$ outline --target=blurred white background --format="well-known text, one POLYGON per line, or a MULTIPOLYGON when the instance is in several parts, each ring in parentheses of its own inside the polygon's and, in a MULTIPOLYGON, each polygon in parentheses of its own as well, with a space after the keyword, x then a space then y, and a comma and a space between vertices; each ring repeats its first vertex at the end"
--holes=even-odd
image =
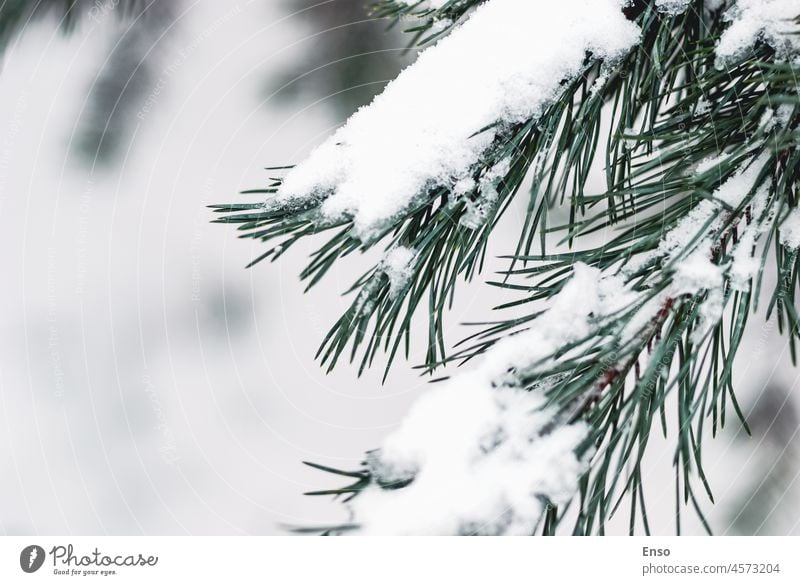
MULTIPOLYGON (((301 465, 302 459, 350 469, 394 427, 425 384, 408 362, 397 361, 387 383, 381 387, 382 364, 361 378, 345 363, 328 376, 313 359, 318 343, 350 300, 340 296, 366 264, 350 258, 307 295, 298 275, 308 254, 320 242, 303 242, 277 263, 243 268, 264 249, 257 243, 236 239, 232 228, 212 224, 208 204, 235 201, 239 190, 264 185, 269 174, 262 167, 297 162, 401 67, 403 37, 383 34, 383 24, 366 23, 361 0, 252 0, 248 1, 174 0, 156 2, 139 18, 119 19, 112 4, 100 4, 67 36, 53 19, 32 21, 6 50, 0 81, 0 532, 7 534, 262 534, 286 532, 286 526, 315 526, 346 520, 346 510, 328 499, 303 496, 301 492, 340 485, 336 479, 301 465)), ((755 437, 746 440, 735 421, 706 448, 705 463, 719 504, 710 511, 717 533, 800 533, 797 379, 785 341, 756 315, 737 371, 739 398, 751 417, 755 437)), ((654 438, 646 482, 654 532, 674 532, 672 443, 654 438)), ((457 324, 486 318, 503 295, 478 282, 462 288, 449 324, 451 343, 468 331, 457 324)), ((523 206, 510 211, 492 246, 495 254, 512 252, 523 206)), ((683 529, 695 533, 702 529, 687 509, 683 529)), ((608 530, 626 534, 625 517, 608 530)))

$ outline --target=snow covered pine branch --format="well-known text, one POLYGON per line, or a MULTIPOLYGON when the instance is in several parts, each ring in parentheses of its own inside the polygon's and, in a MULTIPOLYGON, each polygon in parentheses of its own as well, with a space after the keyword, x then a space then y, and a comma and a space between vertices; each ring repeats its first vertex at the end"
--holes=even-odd
POLYGON ((314 285, 342 255, 384 245, 384 258, 354 284, 355 299, 322 343, 320 358, 332 367, 349 344, 353 359, 362 348, 361 369, 368 366, 382 346, 392 360, 410 342, 411 320, 421 301, 431 317, 426 364, 430 370, 450 361, 481 357, 478 365, 432 386, 379 449, 368 454, 363 469, 349 472, 321 468, 356 479, 352 486, 321 492, 346 496, 353 522, 330 530, 388 534, 551 534, 569 517, 575 535, 599 532, 627 495, 631 529, 649 532, 641 466, 653 422, 663 418, 669 395, 677 411, 675 464, 678 507, 690 503, 705 524, 694 484, 713 495, 702 468, 702 438, 724 424, 727 404, 742 418, 732 387, 732 365, 750 312, 763 305, 786 330, 793 346, 799 330, 795 301, 800 241, 797 65, 799 0, 562 0, 556 3, 525 0, 384 0, 375 6, 377 16, 418 19, 432 41, 415 62, 304 161, 255 194, 269 194, 265 202, 219 205, 223 222, 239 224, 244 236, 277 243, 256 260, 277 258, 302 237, 330 230, 333 234, 301 275, 314 285), (441 319, 459 277, 470 278, 481 270, 486 242, 502 214, 524 183, 529 190, 527 217, 503 286, 514 287, 537 311, 496 323, 458 352, 446 353, 441 319), (591 169, 599 169, 606 187, 599 195, 585 192, 591 169), (552 225, 551 210, 562 205, 570 211, 564 225, 552 225), (769 260, 775 264, 771 299, 765 274, 769 260))

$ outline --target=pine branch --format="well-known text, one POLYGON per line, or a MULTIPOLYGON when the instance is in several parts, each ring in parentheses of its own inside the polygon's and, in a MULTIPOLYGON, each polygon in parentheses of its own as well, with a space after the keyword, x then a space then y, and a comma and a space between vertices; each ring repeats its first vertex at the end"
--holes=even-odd
MULTIPOLYGON (((491 380, 495 388, 513 388, 544 396, 551 421, 538 430, 540 439, 574 424, 587 424, 589 431, 576 450, 577 458, 593 462, 580 481, 573 534, 601 533, 627 496, 630 530, 650 531, 645 504, 642 463, 654 425, 668 435, 667 408, 677 408, 674 458, 677 514, 690 505, 710 532, 702 511, 703 497, 714 498, 701 461, 703 434, 715 434, 732 415, 748 428, 732 385, 733 364, 751 312, 757 309, 765 287, 771 248, 777 285, 768 297, 766 316, 776 315, 780 329, 788 334, 794 360, 799 327, 795 296, 798 285, 798 237, 791 237, 798 212, 800 113, 796 64, 763 39, 748 50, 722 60, 715 49, 725 27, 724 10, 707 11, 703 0, 693 0, 685 13, 660 12, 654 2, 635 2, 625 12, 643 30, 640 42, 623 60, 611 61, 587 55, 581 75, 563 81, 560 92, 537 117, 501 130, 486 157, 473 170, 476 188, 465 197, 443 184, 415 196, 410 205, 370 238, 359 237, 351 217, 328 221, 318 212, 325 198, 284 205, 240 204, 216 206, 222 222, 238 224, 243 237, 281 241, 256 260, 275 259, 302 237, 333 229, 336 233, 316 252, 302 276, 313 286, 336 261, 353 252, 381 245, 391 250, 401 246, 418 252, 406 286, 397 292, 384 265, 379 262, 351 287, 356 299, 325 339, 318 355, 332 368, 349 345, 351 360, 362 350, 360 371, 372 363, 380 347, 389 352, 387 371, 402 344, 408 352, 412 317, 422 305, 430 314, 426 372, 445 364, 495 355, 501 341, 536 334, 573 281, 578 266, 587 266, 604 284, 625 290, 624 304, 589 315, 588 324, 555 349, 517 363, 491 380), (522 313, 489 324, 447 353, 441 318, 452 299, 458 278, 471 278, 481 270, 488 237, 527 176, 532 178, 526 221, 507 270, 492 284, 522 293, 519 299, 501 308, 522 313), (481 223, 466 221, 476 203, 484 203, 485 179, 504 170, 490 185, 497 194, 484 209, 481 223), (606 191, 587 194, 589 170, 603 165, 606 191), (570 209, 564 225, 551 225, 549 211, 556 206, 570 209), (600 230, 614 234, 599 248, 584 243, 600 230)), ((400 19, 410 15, 429 19, 412 31, 420 41, 440 18, 461 19, 477 2, 452 1, 438 11, 397 2, 379 3, 378 15, 400 19)), ((355 484, 345 488, 350 497, 388 487, 380 451, 366 460, 355 484)), ((570 508, 545 501, 541 532, 553 533, 570 508)), ((283 185, 280 176, 258 194, 276 193, 283 185)), ((414 485, 414 472, 401 476, 397 489, 414 485)))

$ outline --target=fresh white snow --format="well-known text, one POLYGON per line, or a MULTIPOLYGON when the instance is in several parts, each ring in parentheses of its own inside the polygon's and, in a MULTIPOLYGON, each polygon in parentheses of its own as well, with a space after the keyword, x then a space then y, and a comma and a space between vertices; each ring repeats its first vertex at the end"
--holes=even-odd
POLYGON ((280 205, 292 200, 325 197, 321 212, 328 218, 353 217, 357 234, 363 239, 370 239, 393 217, 404 210, 418 196, 438 186, 449 188, 474 177, 480 162, 503 126, 524 121, 540 114, 544 106, 558 94, 562 81, 580 73, 587 51, 610 60, 622 56, 636 43, 640 30, 621 13, 622 0, 564 0, 549 4, 544 18, 540 3, 518 0, 490 0, 478 7, 467 21, 442 40, 425 51, 368 106, 355 113, 348 122, 289 173, 279 191, 266 205, 280 205))
POLYGON ((389 294, 391 298, 395 298, 402 293, 409 283, 411 276, 411 267, 415 257, 416 251, 402 246, 395 246, 384 257, 381 268, 389 280, 389 294))
POLYGON ((539 434, 552 418, 552 413, 542 409, 544 400, 540 394, 513 388, 493 388, 484 380, 464 375, 419 400, 399 430, 388 438, 382 449, 376 469, 388 481, 415 477, 411 484, 399 490, 369 489, 353 500, 356 517, 365 520, 362 531, 366 534, 531 534, 542 516, 544 496, 554 503, 566 503, 574 492, 576 483, 587 467, 574 454, 577 444, 587 436, 584 424, 561 426, 544 435, 539 434))
MULTIPOLYGON (((572 278, 528 330, 498 342, 484 356, 480 366, 433 387, 412 409, 404 422, 368 460, 376 481, 350 502, 355 520, 366 534, 530 534, 541 520, 545 501, 568 502, 589 462, 577 459, 576 450, 589 431, 583 423, 567 424, 546 404, 543 386, 529 391, 517 387, 522 372, 534 377, 558 349, 584 338, 625 308, 643 305, 619 336, 640 335, 669 298, 707 293, 695 336, 702 337, 723 315, 726 274, 735 288, 745 289, 759 268, 753 256, 756 241, 765 228, 766 189, 752 190, 765 160, 761 157, 726 181, 711 198, 702 201, 669 231, 650 257, 675 268, 669 287, 645 303, 649 291, 633 292, 627 281, 635 263, 605 272, 577 263, 572 278), (728 208, 737 208, 750 194, 754 223, 744 227, 730 264, 718 265, 713 256, 728 208), (397 489, 380 487, 393 483, 405 485, 397 489)), ((624 0, 564 0, 548 4, 547 18, 541 18, 541 4, 522 0, 489 0, 453 33, 426 51, 373 101, 289 173, 279 191, 267 205, 323 198, 322 214, 329 219, 353 218, 357 236, 369 241, 419 196, 439 186, 451 190, 453 202, 466 201, 465 225, 478 228, 497 199, 497 185, 509 168, 506 160, 481 173, 479 165, 504 127, 536 117, 558 93, 562 81, 578 75, 587 52, 612 60, 622 57, 638 40, 640 30, 621 13, 624 0)), ((784 34, 786 19, 800 13, 800 0, 741 0, 727 12, 730 23, 716 51, 721 60, 739 54, 761 38, 783 53, 794 48, 784 34)), ((397 296, 407 287, 415 251, 397 246, 388 252, 379 268, 389 277, 390 295, 397 296)), ((781 242, 800 247, 800 214, 794 210, 781 227, 781 242)), ((677 15, 690 4, 685 0, 658 0, 659 10, 677 15)), ((708 172, 719 160, 709 158, 696 172, 708 172)))
MULTIPOLYGON (((542 315, 525 331, 501 340, 485 354, 480 366, 433 387, 415 404, 404 422, 370 458, 370 469, 380 484, 409 483, 398 489, 385 489, 374 483, 351 502, 354 519, 365 534, 531 534, 542 517, 545 499, 558 504, 567 502, 577 489, 578 480, 588 468, 589 460, 579 460, 574 451, 588 435, 584 423, 566 424, 545 403, 546 380, 529 392, 515 386, 523 373, 530 377, 545 371, 555 350, 588 337, 599 325, 610 323, 623 310, 638 304, 642 306, 619 334, 623 341, 642 334, 669 298, 706 293, 695 338, 700 339, 723 317, 725 272, 731 268, 742 286, 755 274, 752 255, 766 207, 766 187, 755 184, 767 157, 763 155, 743 167, 719 187, 712 199, 703 200, 668 232, 649 259, 658 259, 664 264, 677 260, 671 286, 646 302, 648 291, 633 291, 627 280, 641 259, 634 259, 623 269, 603 271, 576 262, 573 275, 542 315), (756 218, 735 250, 731 267, 711 261, 715 238, 724 221, 725 205, 738 208, 750 194, 751 215, 756 218)), ((794 215, 797 229, 795 235, 800 241, 800 214, 794 215)))
POLYGON ((725 16, 731 23, 722 35, 716 49, 716 53, 721 65, 729 59, 738 57, 753 47, 758 40, 762 40, 772 46, 781 56, 788 57, 796 54, 800 48, 800 37, 796 33, 799 27, 791 21, 800 15, 800 0, 739 0, 726 12, 725 16))
POLYGON ((780 242, 786 247, 792 250, 800 249, 800 208, 794 207, 780 225, 779 232, 780 242))
POLYGON ((656 5, 659 11, 672 15, 677 15, 683 13, 688 7, 691 1, 692 0, 656 0, 656 5))
POLYGON ((542 390, 528 391, 506 385, 508 367, 524 368, 565 343, 588 333, 593 312, 617 305, 620 282, 601 278, 601 271, 578 263, 574 274, 549 312, 538 319, 536 328, 499 342, 476 371, 461 374, 434 387, 415 404, 401 426, 386 439, 380 451, 370 459, 372 473, 383 483, 414 480, 401 489, 385 489, 373 484, 351 502, 355 518, 364 534, 531 534, 544 511, 543 497, 555 503, 565 503, 573 495, 580 477, 586 470, 588 461, 579 461, 574 452, 587 433, 585 424, 559 425, 547 430, 555 414, 546 407, 542 390), (599 289, 599 295, 586 295, 587 290, 599 289))
POLYGON ((733 285, 742 290, 746 289, 758 268, 757 260, 752 257, 757 236, 757 232, 746 229, 747 237, 734 250, 734 266, 720 266, 712 261, 713 248, 719 243, 712 237, 701 234, 715 234, 724 226, 726 211, 723 204, 735 210, 755 188, 751 202, 751 215, 760 219, 764 209, 766 194, 766 186, 756 186, 755 183, 767 158, 763 154, 746 167, 742 168, 721 185, 714 194, 714 198, 703 200, 669 232, 663 236, 658 252, 667 261, 675 260, 682 251, 691 250, 689 254, 679 260, 667 295, 696 294, 705 290, 708 294, 700 309, 700 324, 693 333, 694 341, 700 340, 722 317, 724 306, 723 287, 727 270, 732 268, 734 272, 730 276, 733 285))
POLYGON ((755 256, 757 239, 769 229, 774 218, 774 210, 767 209, 768 187, 765 183, 759 187, 752 200, 752 207, 750 215, 752 219, 750 225, 744 226, 732 254, 732 259, 728 272, 729 280, 734 290, 745 291, 749 289, 750 280, 757 276, 760 266, 760 260, 755 256))

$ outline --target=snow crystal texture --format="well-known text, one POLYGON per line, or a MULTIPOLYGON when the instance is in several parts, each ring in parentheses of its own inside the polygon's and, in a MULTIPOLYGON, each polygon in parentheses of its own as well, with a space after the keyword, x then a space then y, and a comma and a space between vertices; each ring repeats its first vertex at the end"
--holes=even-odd
POLYGON ((716 49, 716 53, 722 64, 727 60, 741 56, 753 47, 757 41, 762 40, 774 48, 782 56, 796 55, 800 47, 800 37, 796 34, 799 28, 791 21, 800 14, 800 0, 738 0, 726 13, 726 19, 731 20, 731 25, 723 34, 716 49))
POLYGON ((356 234, 367 240, 412 203, 415 197, 437 186, 451 188, 464 179, 472 179, 477 165, 495 139, 501 126, 521 122, 539 115, 545 105, 557 96, 563 80, 579 74, 587 52, 609 59, 619 58, 636 43, 640 30, 621 13, 622 0, 561 0, 543 7, 542 3, 525 0, 490 0, 478 7, 467 21, 434 46, 422 52, 417 61, 398 76, 370 105, 361 109, 304 161, 288 173, 282 186, 270 204, 282 205, 296 199, 325 198, 321 211, 328 218, 353 217, 356 234))
POLYGON ((399 296, 409 284, 412 273, 412 267, 415 257, 416 251, 402 246, 396 246, 387 253, 384 258, 381 267, 383 271, 389 279, 389 294, 391 298, 395 298, 399 296))
POLYGON ((398 430, 391 434, 370 461, 371 472, 378 482, 361 492, 351 504, 362 534, 463 534, 530 535, 540 522, 547 502, 564 505, 573 495, 589 462, 576 457, 577 446, 588 436, 585 423, 552 425, 556 414, 545 407, 545 398, 540 389, 529 391, 503 384, 509 365, 522 369, 589 331, 590 320, 613 311, 628 295, 617 278, 601 279, 601 271, 577 263, 575 273, 549 312, 538 319, 534 329, 506 339, 494 348, 476 371, 461 374, 431 389, 414 406, 398 430), (385 489, 386 485, 409 483, 398 489, 385 489), (587 290, 598 290, 598 295, 586 295, 587 290))
MULTIPOLYGON (((757 183, 767 156, 763 155, 746 163, 716 190, 713 199, 704 199, 663 236, 658 248, 645 258, 677 263, 671 284, 663 291, 647 300, 647 291, 632 290, 628 275, 637 268, 635 260, 619 271, 601 271, 576 262, 571 279, 527 331, 503 339, 486 353, 480 366, 472 372, 460 374, 428 391, 414 406, 404 422, 370 458, 369 466, 376 481, 351 502, 354 518, 363 534, 530 534, 537 528, 548 501, 558 505, 568 503, 589 463, 575 454, 589 433, 585 423, 565 424, 545 403, 546 380, 541 387, 529 391, 515 387, 521 373, 533 377, 551 364, 547 362, 557 350, 587 337, 599 324, 611 322, 621 311, 638 306, 636 313, 619 333, 623 342, 643 332, 670 298, 706 293, 694 339, 700 340, 723 316, 725 274, 728 270, 733 287, 746 287, 759 267, 752 255, 758 235, 765 230, 766 187, 757 183), (748 196, 754 222, 744 230, 730 265, 722 266, 712 262, 714 244, 726 213, 722 204, 737 209, 748 196)), ((790 215, 782 236, 785 242, 794 236, 795 219, 790 215)))
MULTIPOLYGON (((713 262, 714 237, 725 219, 725 206, 737 208, 749 194, 756 219, 765 208, 766 195, 755 183, 764 160, 755 160, 724 183, 711 199, 702 201, 666 235, 651 256, 676 269, 670 287, 649 300, 629 286, 627 269, 608 273, 576 263, 572 279, 527 331, 504 339, 487 352, 480 367, 437 385, 417 402, 401 425, 368 460, 374 482, 349 503, 361 534, 530 534, 538 527, 548 502, 564 504, 573 496, 589 462, 576 454, 589 433, 585 423, 567 424, 546 405, 544 387, 529 391, 516 387, 521 373, 535 375, 560 348, 589 336, 599 322, 610 322, 621 309, 641 307, 620 336, 640 334, 670 297, 706 293, 697 334, 702 337, 722 316, 726 272, 735 288, 745 288, 758 269, 752 253, 764 226, 758 221, 744 231, 729 266, 713 262)), ((443 186, 458 195, 477 189, 485 193, 481 203, 465 215, 467 225, 479 224, 496 197, 497 178, 508 168, 506 160, 480 179, 476 168, 504 127, 536 117, 558 95, 562 81, 579 74, 587 52, 609 59, 621 58, 638 40, 640 30, 622 15, 623 0, 564 0, 546 5, 528 0, 489 0, 452 34, 421 54, 386 90, 289 173, 271 205, 323 198, 321 212, 330 219, 352 217, 359 237, 371 238, 426 191, 443 186)), ((800 0, 741 0, 727 14, 731 22, 716 51, 720 59, 740 53, 761 38, 776 45, 787 15, 800 14, 800 0)), ((389 279, 392 296, 408 287, 415 251, 397 246, 388 252, 380 267, 389 279)), ((784 223, 781 240, 788 246, 800 241, 798 221, 793 214, 784 223)), ((658 0, 659 9, 676 15, 689 6, 685 0, 658 0)))
POLYGON ((656 5, 659 10, 670 15, 677 15, 683 13, 688 7, 691 1, 692 0, 656 0, 656 5))
POLYGON ((797 250, 800 246, 800 208, 793 208, 781 224, 779 229, 780 241, 784 246, 791 250, 797 250))

